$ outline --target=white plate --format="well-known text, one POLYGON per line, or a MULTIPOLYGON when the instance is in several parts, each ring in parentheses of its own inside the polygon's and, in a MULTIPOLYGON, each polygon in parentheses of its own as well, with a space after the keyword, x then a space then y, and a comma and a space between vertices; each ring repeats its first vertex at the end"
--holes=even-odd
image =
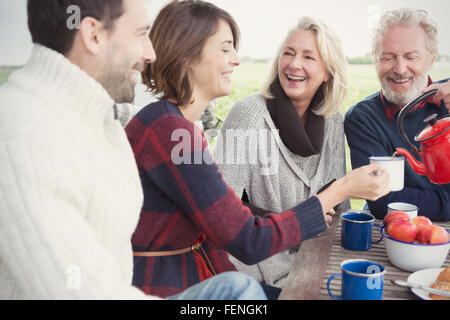
MULTIPOLYGON (((441 272, 445 268, 433 268, 429 269, 425 269, 417 271, 413 273, 408 277, 407 281, 410 282, 419 284, 430 287, 435 281, 441 272)), ((431 300, 427 292, 419 289, 412 288, 411 291, 418 297, 424 300, 431 300)))

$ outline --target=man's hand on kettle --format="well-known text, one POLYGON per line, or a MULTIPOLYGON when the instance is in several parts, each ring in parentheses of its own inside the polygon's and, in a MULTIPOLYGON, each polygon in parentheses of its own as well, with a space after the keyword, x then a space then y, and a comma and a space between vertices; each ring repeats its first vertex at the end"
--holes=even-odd
POLYGON ((439 84, 433 84, 424 89, 423 92, 424 93, 434 89, 438 89, 438 90, 434 96, 434 100, 438 102, 442 100, 445 104, 448 110, 450 110, 450 81, 447 81, 447 82, 439 84))

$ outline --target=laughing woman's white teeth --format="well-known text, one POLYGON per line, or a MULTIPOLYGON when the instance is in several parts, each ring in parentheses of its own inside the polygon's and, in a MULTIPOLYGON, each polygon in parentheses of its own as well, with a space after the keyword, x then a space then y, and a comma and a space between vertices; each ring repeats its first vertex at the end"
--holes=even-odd
POLYGON ((287 75, 286 75, 288 80, 293 81, 300 81, 298 82, 306 80, 306 77, 297 76, 287 75))

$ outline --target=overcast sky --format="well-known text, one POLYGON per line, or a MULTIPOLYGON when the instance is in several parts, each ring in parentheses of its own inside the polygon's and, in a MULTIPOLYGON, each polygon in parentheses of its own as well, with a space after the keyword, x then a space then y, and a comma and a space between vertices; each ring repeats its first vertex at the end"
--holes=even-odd
MULTIPOLYGON (((246 56, 258 58, 269 58, 273 56, 286 33, 295 23, 299 16, 306 15, 318 17, 332 28, 341 39, 347 56, 352 57, 364 55, 369 52, 370 34, 369 27, 373 18, 377 13, 396 8, 408 6, 427 10, 432 18, 437 22, 439 29, 440 53, 450 55, 450 1, 446 0, 306 0, 210 0, 216 5, 230 12, 240 26, 242 35, 240 50, 241 57, 246 56)), ((0 0, 0 65, 23 65, 27 60, 31 51, 31 39, 27 28, 26 7, 26 0, 0 0)), ((150 13, 153 19, 159 10, 169 0, 148 0, 150 13)))

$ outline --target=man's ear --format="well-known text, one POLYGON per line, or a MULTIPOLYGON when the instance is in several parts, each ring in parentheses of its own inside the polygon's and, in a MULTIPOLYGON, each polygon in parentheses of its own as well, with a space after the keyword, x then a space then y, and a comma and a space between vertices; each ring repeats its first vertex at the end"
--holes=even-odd
POLYGON ((81 22, 79 30, 79 37, 84 48, 90 53, 95 55, 99 53, 104 42, 106 38, 107 33, 104 28, 103 23, 94 18, 90 17, 85 17, 81 22))

